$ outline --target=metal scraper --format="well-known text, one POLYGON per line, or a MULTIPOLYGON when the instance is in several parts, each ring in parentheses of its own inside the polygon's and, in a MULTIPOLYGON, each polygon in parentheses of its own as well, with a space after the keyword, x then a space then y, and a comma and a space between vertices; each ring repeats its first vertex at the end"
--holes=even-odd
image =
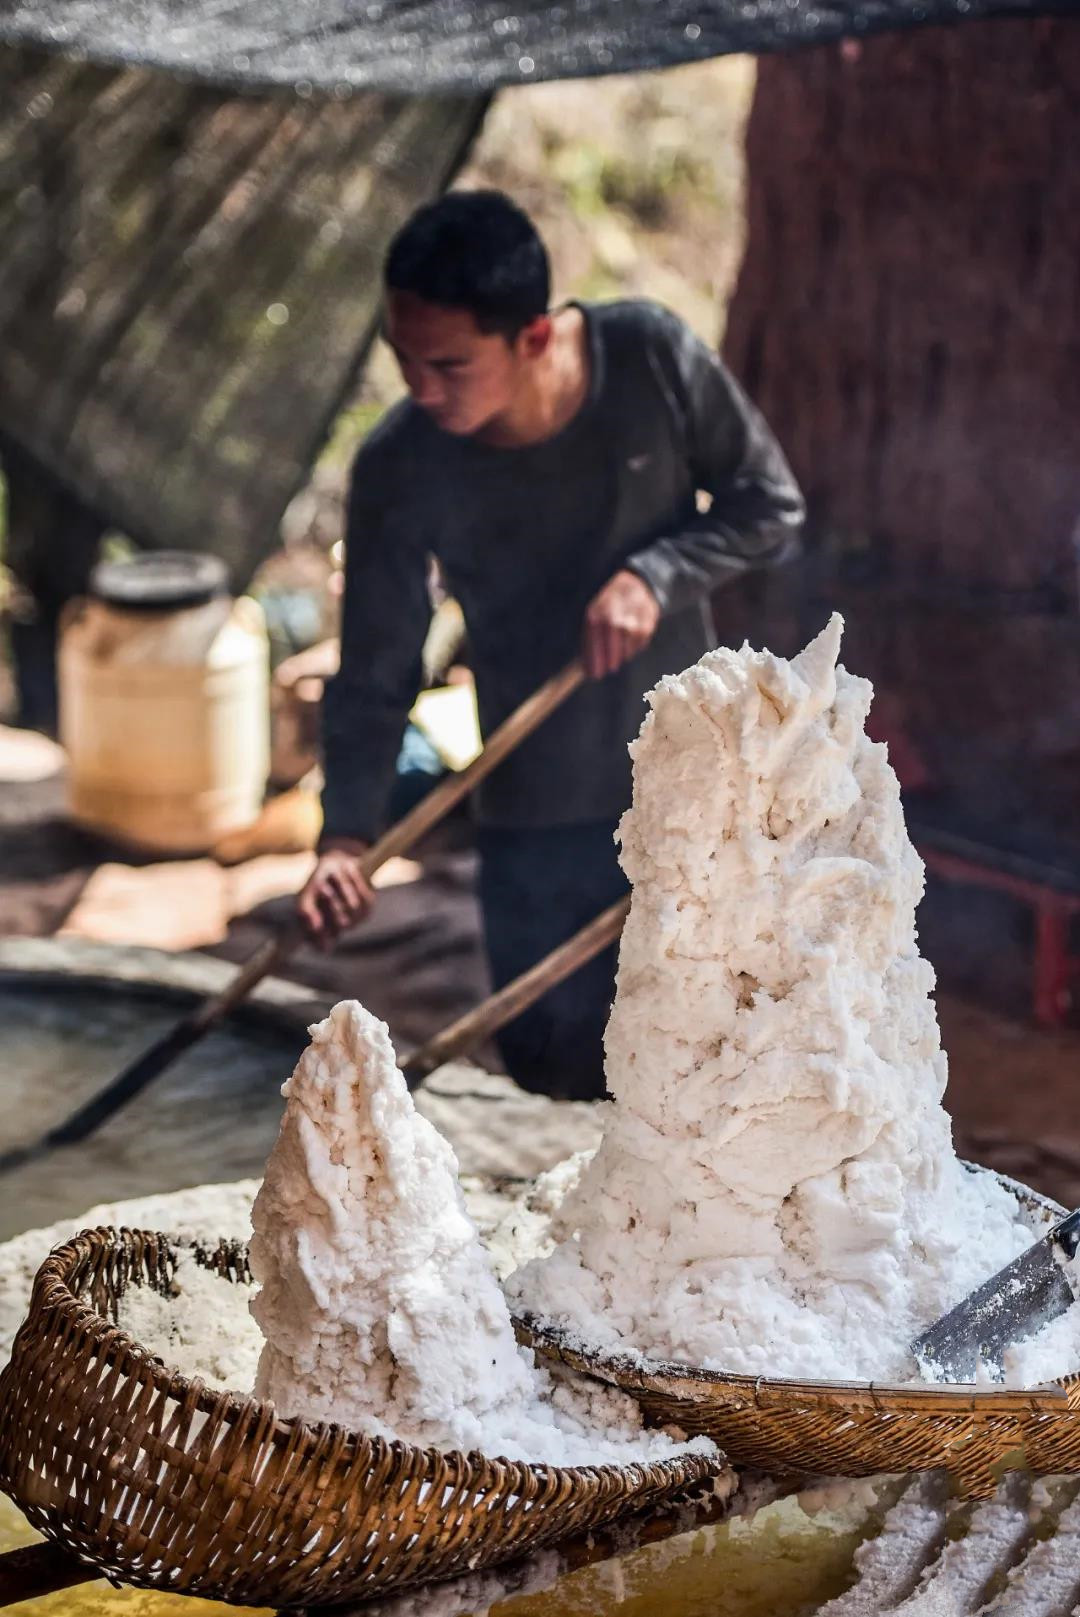
POLYGON ((999 1271, 912 1342, 912 1351, 927 1380, 973 1383, 980 1360, 1000 1370, 1007 1347, 1028 1338, 1078 1300, 1070 1272, 1065 1267, 1080 1249, 1080 1208, 1057 1223, 1029 1249, 999 1271))

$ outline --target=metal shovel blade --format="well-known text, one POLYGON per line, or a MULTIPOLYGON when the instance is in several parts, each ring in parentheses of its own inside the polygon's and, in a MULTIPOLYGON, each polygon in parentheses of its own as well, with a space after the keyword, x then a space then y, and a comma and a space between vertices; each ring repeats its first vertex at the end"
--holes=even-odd
POLYGON ((1012 1261, 914 1340, 911 1350, 927 1380, 966 1383, 974 1382, 979 1361, 1000 1370, 1006 1348, 1035 1334, 1040 1328, 1063 1313, 1076 1299, 1063 1264, 1074 1257, 1080 1244, 1080 1209, 1063 1219, 1029 1249, 1012 1261))

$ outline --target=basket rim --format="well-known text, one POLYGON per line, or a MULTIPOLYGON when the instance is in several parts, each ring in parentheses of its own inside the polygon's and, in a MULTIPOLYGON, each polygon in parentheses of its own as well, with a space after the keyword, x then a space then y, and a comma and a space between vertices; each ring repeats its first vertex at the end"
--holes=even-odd
MULTIPOLYGON (((887 1413, 903 1408, 937 1414, 1059 1413, 1071 1405, 1070 1389, 1080 1387, 1080 1371, 1024 1389, 968 1383, 894 1383, 870 1380, 832 1380, 727 1372, 660 1358, 634 1350, 590 1348, 577 1331, 528 1310, 513 1316, 521 1340, 538 1351, 620 1387, 654 1392, 669 1390, 676 1396, 689 1385, 738 1393, 754 1403, 801 1402, 836 1404, 863 1403, 887 1413), (679 1384, 665 1390, 663 1383, 679 1384)), ((1062 1216, 1066 1210, 1051 1198, 997 1171, 959 1159, 968 1172, 990 1174, 1022 1204, 1043 1210, 1051 1219, 1062 1216)))
MULTIPOLYGON (((336 1422, 317 1422, 280 1416, 272 1401, 228 1389, 217 1389, 172 1367, 121 1326, 115 1325, 72 1291, 68 1279, 72 1266, 83 1257, 85 1246, 124 1246, 129 1252, 138 1241, 150 1242, 168 1254, 181 1249, 214 1251, 213 1241, 192 1239, 165 1232, 104 1225, 82 1229, 54 1248, 38 1269, 33 1285, 30 1308, 13 1345, 11 1362, 15 1361, 18 1336, 40 1308, 61 1314, 66 1324, 86 1330, 110 1364, 119 1357, 139 1365, 151 1377, 157 1389, 203 1413, 251 1418, 278 1442, 308 1437, 317 1444, 323 1437, 336 1443, 343 1460, 366 1450, 374 1463, 388 1456, 419 1469, 498 1466, 520 1475, 540 1475, 593 1486, 606 1483, 661 1485, 672 1490, 711 1479, 728 1469, 728 1460, 717 1444, 715 1454, 683 1453, 653 1460, 568 1466, 542 1461, 517 1460, 476 1450, 442 1449, 357 1431, 336 1422)), ((217 1249, 239 1243, 225 1236, 217 1242, 217 1249)))

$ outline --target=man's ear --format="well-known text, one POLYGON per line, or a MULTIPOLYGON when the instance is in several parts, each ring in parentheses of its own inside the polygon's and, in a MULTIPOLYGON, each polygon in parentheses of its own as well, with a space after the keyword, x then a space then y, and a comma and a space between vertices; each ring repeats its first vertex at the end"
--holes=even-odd
POLYGON ((522 357, 533 360, 542 356, 550 345, 553 333, 553 325, 550 315, 545 314, 533 320, 520 331, 518 338, 518 349, 522 357))

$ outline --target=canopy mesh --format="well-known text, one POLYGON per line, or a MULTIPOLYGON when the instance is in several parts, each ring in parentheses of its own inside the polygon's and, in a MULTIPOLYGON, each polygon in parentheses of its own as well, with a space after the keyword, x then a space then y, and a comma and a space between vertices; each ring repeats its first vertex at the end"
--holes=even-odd
POLYGON ((86 504, 143 543, 215 550, 241 580, 275 542, 278 523, 353 381, 377 319, 380 262, 391 234, 416 204, 439 191, 455 171, 483 114, 481 99, 366 96, 304 100, 293 95, 237 96, 146 70, 117 70, 0 47, 0 433, 86 504))
POLYGON ((81 50, 94 60, 156 66, 220 83, 425 92, 477 92, 520 82, 657 68, 729 53, 784 50, 889 29, 999 15, 1074 11, 1076 0, 822 0, 559 0, 290 0, 0 0, 0 39, 81 50))
POLYGON ((0 110, 0 435, 86 506, 145 543, 214 549, 242 581, 274 542, 279 521, 358 370, 376 319, 380 261, 391 233, 412 208, 447 184, 478 126, 487 92, 500 85, 666 66, 730 52, 783 50, 891 28, 996 15, 1076 10, 1075 0, 524 0, 385 0, 0 0, 0 110))

